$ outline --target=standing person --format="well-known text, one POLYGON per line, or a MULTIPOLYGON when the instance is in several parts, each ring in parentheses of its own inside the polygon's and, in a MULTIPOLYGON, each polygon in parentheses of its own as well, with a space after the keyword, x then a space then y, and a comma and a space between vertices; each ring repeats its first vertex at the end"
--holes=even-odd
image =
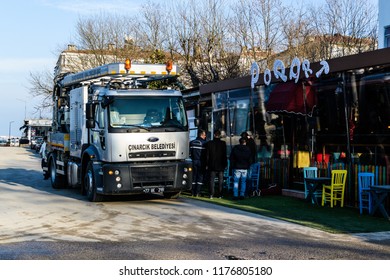
POLYGON ((196 139, 190 142, 190 156, 192 160, 193 164, 193 172, 192 195, 194 196, 198 196, 203 186, 204 176, 205 171, 206 167, 206 153, 205 149, 206 139, 206 132, 200 128, 198 131, 198 135, 196 139))
POLYGON ((241 134, 241 137, 245 139, 246 140, 246 144, 249 148, 251 152, 251 164, 255 163, 257 160, 257 149, 256 144, 252 136, 252 132, 250 131, 246 131, 241 134))
POLYGON ((239 141, 239 145, 234 146, 231 153, 230 158, 231 165, 232 165, 234 181, 233 194, 233 200, 237 200, 238 198, 243 199, 245 198, 246 184, 247 174, 251 164, 251 153, 250 149, 246 144, 246 139, 242 137, 239 141), (238 189, 240 180, 241 182, 240 187, 240 193, 238 189))
MULTIPOLYGON (((42 159, 41 162, 41 167, 47 167, 48 163, 47 162, 47 155, 46 151, 47 141, 47 136, 44 136, 43 141, 43 142, 40 148, 39 153, 42 159)), ((44 171, 44 178, 46 181, 49 177, 49 175, 48 173, 44 171)))
POLYGON ((206 144, 207 169, 209 173, 209 181, 210 199, 212 199, 215 193, 214 187, 216 175, 218 179, 218 183, 219 197, 222 197, 223 185, 223 177, 224 171, 227 166, 227 152, 226 143, 221 140, 221 133, 218 129, 214 133, 214 138, 206 144))

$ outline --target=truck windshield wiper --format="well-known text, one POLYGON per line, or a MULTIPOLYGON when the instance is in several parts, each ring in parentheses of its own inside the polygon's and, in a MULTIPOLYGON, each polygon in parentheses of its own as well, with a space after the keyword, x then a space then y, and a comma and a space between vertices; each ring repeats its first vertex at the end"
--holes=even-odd
POLYGON ((143 129, 149 131, 150 131, 150 127, 146 127, 143 125, 136 125, 124 124, 126 125, 122 125, 122 127, 126 127, 127 129, 127 127, 134 128, 143 129))
POLYGON ((164 121, 161 126, 164 127, 172 127, 177 128, 184 129, 183 125, 179 122, 176 120, 171 119, 164 121))
POLYGON ((164 124, 160 127, 164 127, 166 130, 169 129, 177 130, 177 129, 181 130, 185 130, 184 129, 183 125, 182 125, 178 123, 168 123, 164 124))

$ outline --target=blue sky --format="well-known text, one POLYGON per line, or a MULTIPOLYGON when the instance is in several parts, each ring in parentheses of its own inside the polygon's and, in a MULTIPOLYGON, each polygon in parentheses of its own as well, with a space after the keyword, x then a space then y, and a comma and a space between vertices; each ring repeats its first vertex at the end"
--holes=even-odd
POLYGON ((79 18, 103 11, 108 11, 114 13, 121 13, 134 14, 143 1, 135 0, 100 0, 95 1, 87 0, 15 0, 1 2, 0 19, 0 109, 1 114, 0 121, 0 136, 8 136, 9 132, 10 122, 14 121, 11 125, 11 135, 18 137, 22 136, 19 129, 23 124, 24 118, 39 118, 39 113, 34 114, 34 105, 40 101, 29 94, 29 72, 53 71, 58 55, 58 51, 63 49, 70 43, 74 42, 76 24, 79 18))

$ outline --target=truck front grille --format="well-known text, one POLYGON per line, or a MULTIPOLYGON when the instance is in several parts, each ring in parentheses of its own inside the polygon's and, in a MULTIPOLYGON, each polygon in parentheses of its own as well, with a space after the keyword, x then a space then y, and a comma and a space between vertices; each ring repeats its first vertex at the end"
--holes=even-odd
POLYGON ((175 178, 176 170, 176 166, 168 166, 138 167, 134 167, 133 165, 130 169, 133 184, 141 183, 142 182, 147 184, 150 183, 172 184, 175 178))

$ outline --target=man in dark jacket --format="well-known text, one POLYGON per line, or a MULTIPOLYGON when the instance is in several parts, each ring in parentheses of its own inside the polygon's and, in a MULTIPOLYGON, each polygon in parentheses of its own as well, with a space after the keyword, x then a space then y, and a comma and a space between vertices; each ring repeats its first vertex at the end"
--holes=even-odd
POLYGON ((221 140, 221 132, 218 130, 214 132, 214 138, 206 144, 207 169, 209 173, 209 180, 210 198, 212 199, 215 193, 214 189, 215 181, 216 175, 218 179, 219 197, 222 197, 223 183, 223 175, 224 171, 227 166, 227 152, 226 143, 221 140))
POLYGON ((256 144, 253 138, 252 137, 252 132, 248 131, 241 133, 241 137, 245 139, 246 141, 246 145, 251 151, 251 164, 255 163, 257 160, 257 149, 256 144))
POLYGON ((192 160, 193 164, 193 172, 192 195, 194 196, 198 196, 200 192, 203 185, 204 175, 206 167, 206 154, 205 150, 206 138, 206 132, 200 128, 198 131, 198 135, 196 139, 190 142, 190 156, 192 160))
POLYGON ((230 158, 231 165, 232 165, 234 181, 233 194, 233 199, 244 199, 245 195, 246 185, 247 174, 251 164, 251 152, 250 148, 246 144, 246 138, 240 138, 239 145, 234 146, 231 153, 230 158), (241 185, 240 192, 237 190, 241 179, 241 185))

